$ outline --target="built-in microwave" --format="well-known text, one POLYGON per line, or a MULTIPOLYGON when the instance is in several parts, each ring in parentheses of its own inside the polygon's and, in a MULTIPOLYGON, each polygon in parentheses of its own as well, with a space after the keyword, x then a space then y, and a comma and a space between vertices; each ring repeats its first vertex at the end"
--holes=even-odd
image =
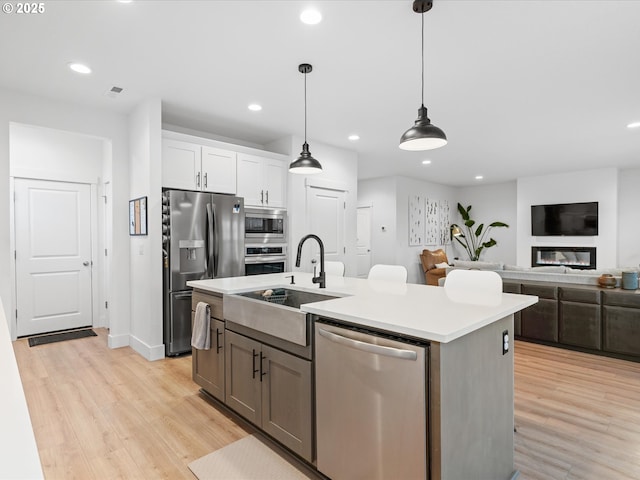
POLYGON ((282 209, 271 209, 245 208, 245 243, 257 244, 272 243, 286 243, 286 227, 287 219, 286 210, 282 209))

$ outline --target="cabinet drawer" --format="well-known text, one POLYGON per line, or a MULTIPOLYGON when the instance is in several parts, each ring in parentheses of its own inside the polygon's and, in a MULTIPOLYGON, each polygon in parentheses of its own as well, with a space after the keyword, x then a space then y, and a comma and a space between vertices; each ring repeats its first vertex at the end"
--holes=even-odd
POLYGON ((615 306, 603 306, 603 350, 610 352, 640 356, 640 310, 615 306))
POLYGON ((565 302, 560 302, 559 333, 559 342, 563 344, 601 350, 601 307, 597 305, 581 303, 565 302))
MULTIPOLYGON (((640 293, 636 293, 619 291, 603 291, 602 294, 603 299, 602 301, 604 305, 623 306, 623 307, 640 308, 640 293)), ((640 310, 636 313, 640 316, 640 310)))
POLYGON ((572 301, 581 303, 600 304, 601 298, 601 291, 597 289, 575 288, 559 287, 559 296, 560 300, 572 301))
POLYGON ((558 287, 554 285, 523 284, 521 294, 534 295, 540 298, 557 299, 558 295, 558 287))
POLYGON ((210 306, 210 316, 218 319, 223 320, 223 300, 221 295, 210 294, 204 293, 197 291, 193 291, 192 298, 192 311, 195 311, 198 303, 201 302, 208 303, 210 306))
POLYGON ((505 293, 509 293, 520 294, 521 292, 521 284, 519 283, 503 282, 503 292, 505 293))

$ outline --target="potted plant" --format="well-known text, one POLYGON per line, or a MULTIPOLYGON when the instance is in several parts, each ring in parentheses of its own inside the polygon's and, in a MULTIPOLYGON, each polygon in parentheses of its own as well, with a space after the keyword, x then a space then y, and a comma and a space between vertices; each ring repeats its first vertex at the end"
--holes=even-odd
POLYGON ((471 205, 465 208, 458 202, 457 207, 464 223, 462 228, 456 224, 452 224, 451 228, 455 239, 464 247, 471 261, 475 261, 479 260, 481 253, 485 248, 489 248, 497 244, 496 240, 490 237, 489 240, 485 240, 493 227, 504 227, 508 228, 508 224, 498 221, 493 222, 486 227, 484 223, 475 226, 476 222, 470 216, 471 205))

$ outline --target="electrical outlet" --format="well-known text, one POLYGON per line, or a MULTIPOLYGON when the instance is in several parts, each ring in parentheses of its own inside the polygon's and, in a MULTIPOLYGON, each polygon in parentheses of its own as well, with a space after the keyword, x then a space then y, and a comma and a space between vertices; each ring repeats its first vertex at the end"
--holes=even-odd
POLYGON ((508 330, 506 330, 502 332, 502 354, 505 355, 509 350, 509 337, 508 330))

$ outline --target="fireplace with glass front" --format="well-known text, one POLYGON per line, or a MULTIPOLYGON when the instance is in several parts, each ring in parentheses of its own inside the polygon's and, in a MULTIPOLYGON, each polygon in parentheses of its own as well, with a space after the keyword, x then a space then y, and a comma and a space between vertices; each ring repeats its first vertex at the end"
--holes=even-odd
POLYGON ((532 247, 531 255, 532 259, 532 267, 549 266, 566 266, 575 269, 596 269, 596 247, 548 247, 532 247))

